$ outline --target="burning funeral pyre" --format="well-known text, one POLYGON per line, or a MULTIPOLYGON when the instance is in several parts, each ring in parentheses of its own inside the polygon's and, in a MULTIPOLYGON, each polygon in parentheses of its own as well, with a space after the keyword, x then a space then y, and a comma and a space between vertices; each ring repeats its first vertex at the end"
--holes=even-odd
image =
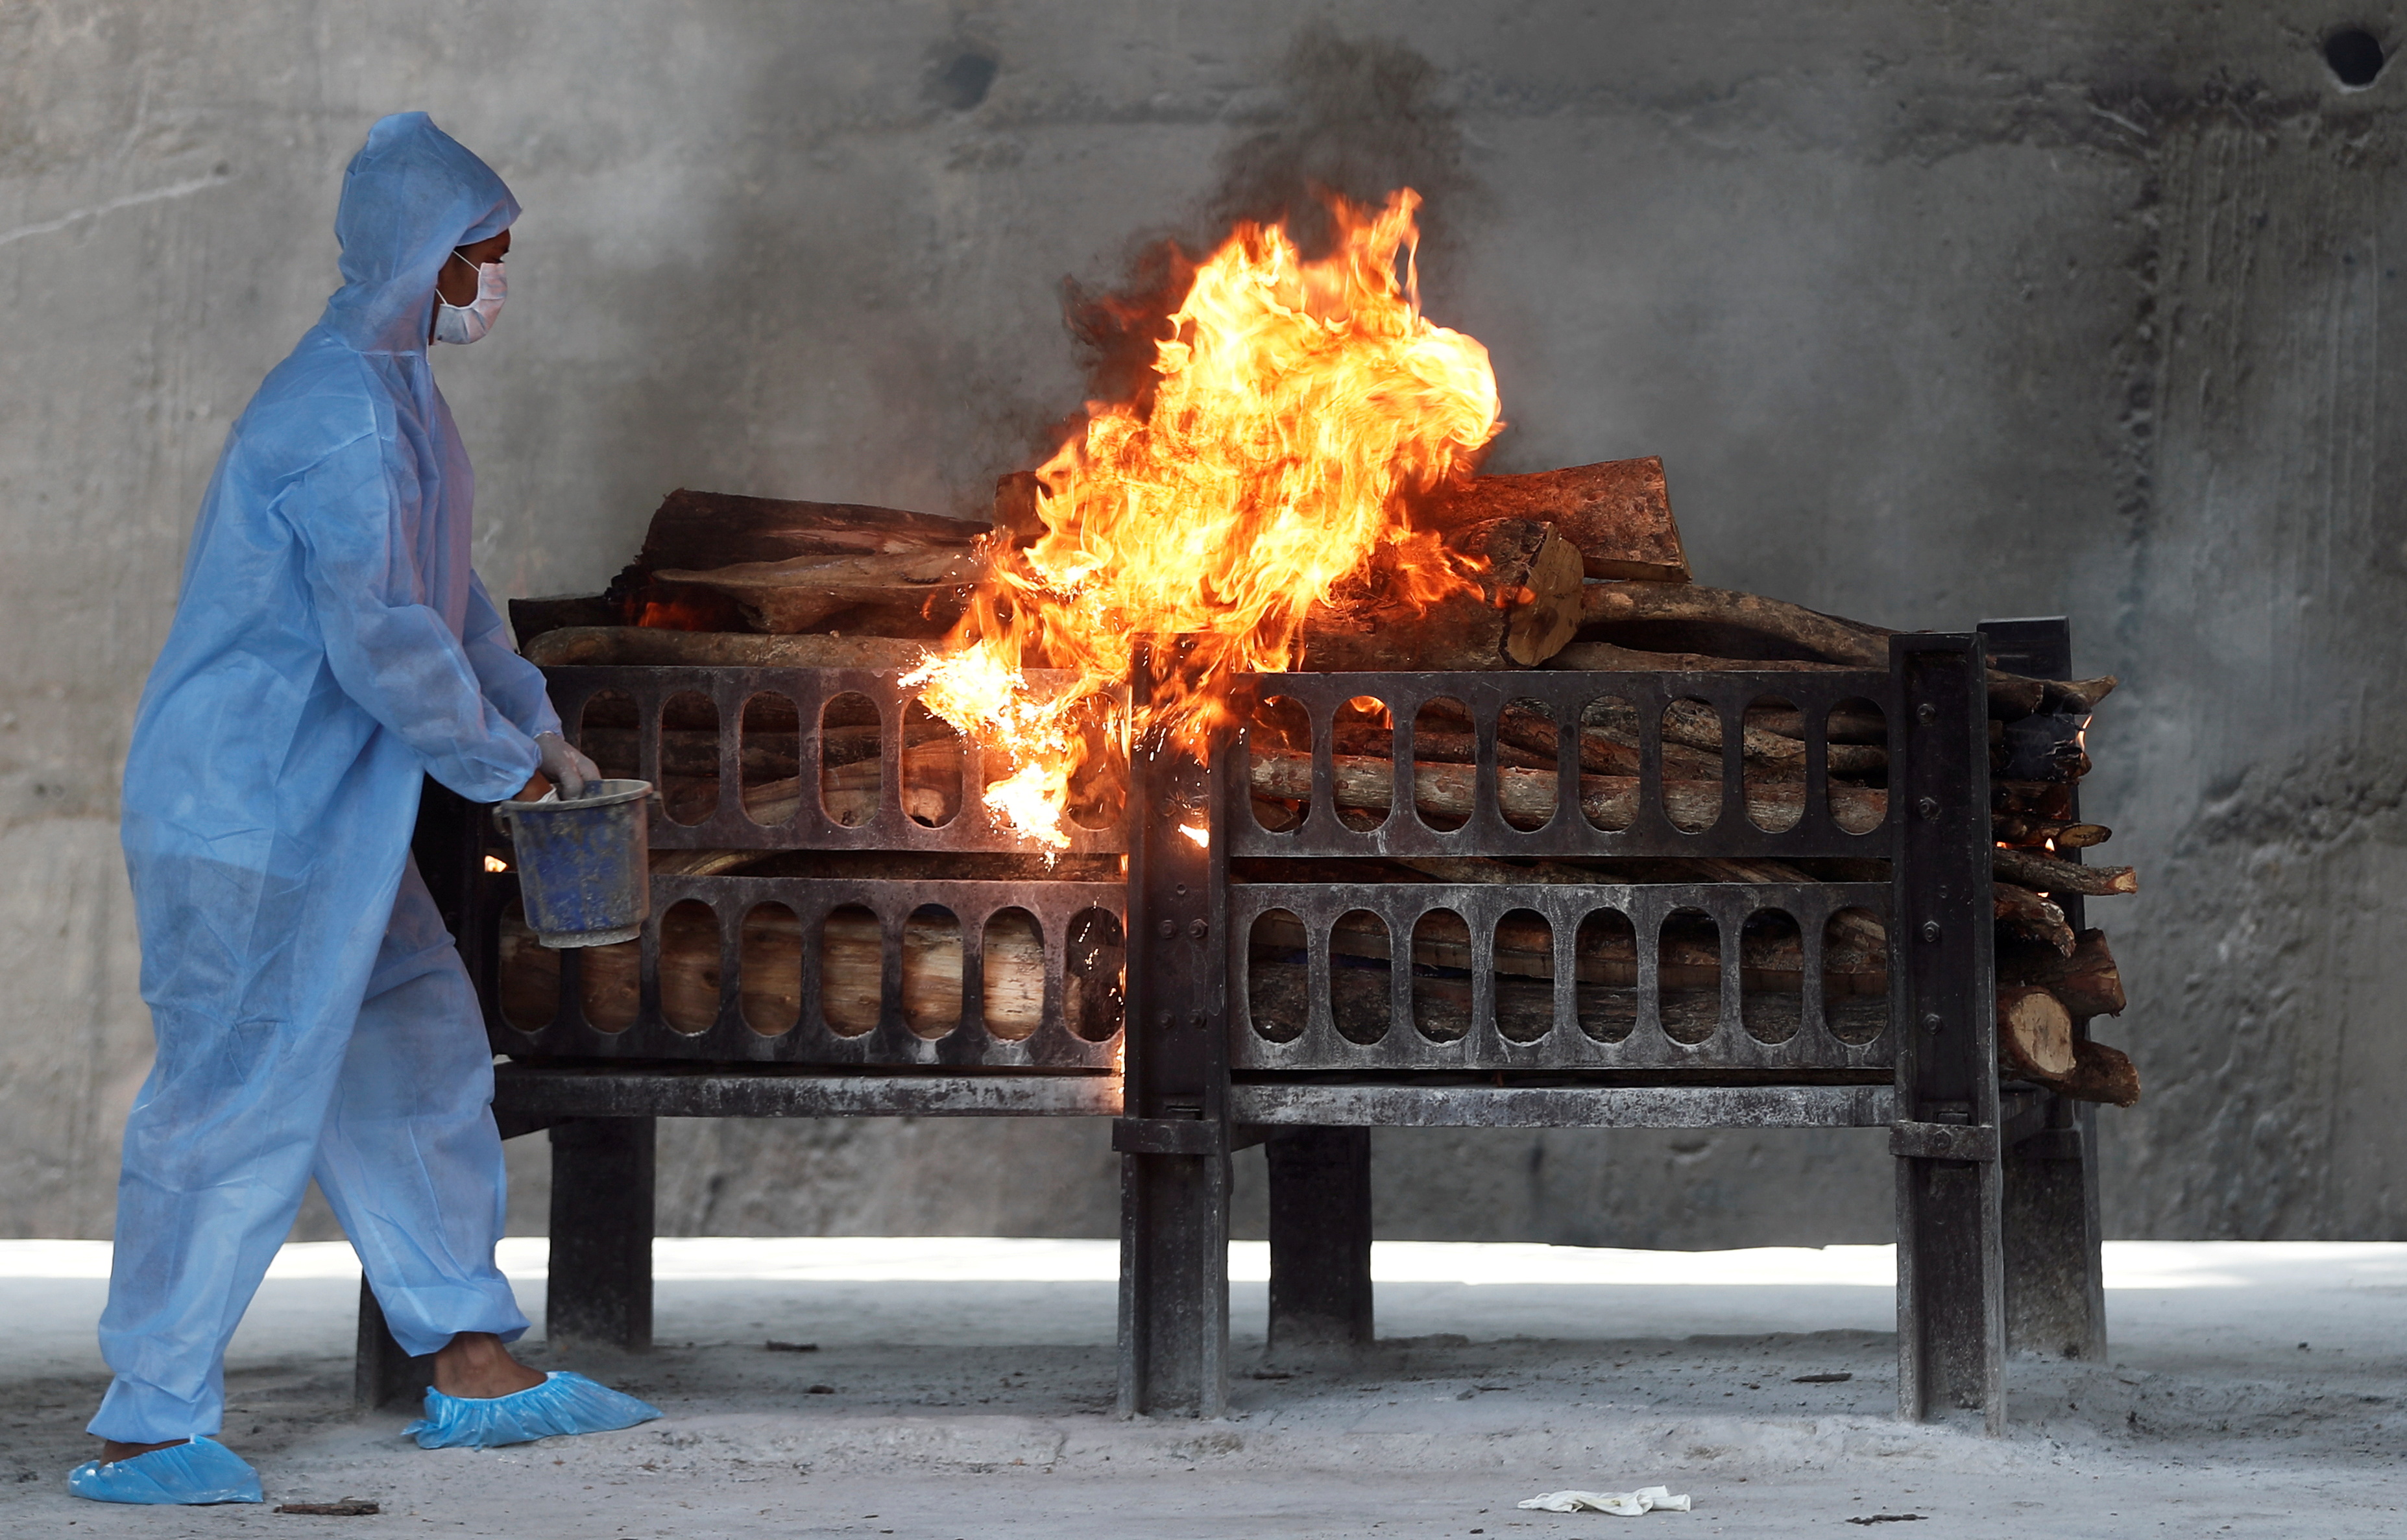
MULTIPOLYGON (((1708 828, 1724 809, 1724 718, 1701 702, 1677 701, 1647 721, 1612 692, 1616 672, 1802 674, 1887 667, 1889 631, 1691 580, 1657 460, 1622 461, 1517 477, 1476 474, 1502 419, 1486 349, 1421 315, 1413 271, 1416 198, 1407 191, 1376 210, 1337 205, 1332 254, 1307 259, 1279 226, 1245 226, 1190 267, 1177 303, 1152 321, 1153 368, 1130 399, 1090 403, 1082 423, 1041 467, 1003 478, 989 525, 882 508, 675 492, 607 594, 513 606, 525 651, 538 663, 900 669, 919 688, 897 758, 904 810, 932 827, 960 815, 969 765, 989 815, 1018 835, 1025 856, 886 857, 974 875, 1118 877, 1120 858, 1075 854, 1073 834, 1118 820, 1130 744, 1164 740, 1199 753, 1237 734, 1254 816, 1269 830, 1294 827, 1311 799, 1314 744, 1295 712, 1259 681, 1285 672, 1591 670, 1597 699, 1572 722, 1528 702, 1496 720, 1494 799, 1508 824, 1534 829, 1555 815, 1568 753, 1579 763, 1578 808, 1601 830, 1628 827, 1641 791, 1641 746, 1659 746, 1664 812, 1684 832, 1708 828)), ((2077 1097, 2130 1105, 2139 1090, 2129 1061, 2081 1029, 2125 1004, 2104 933, 2074 930, 2059 899, 2133 892, 2132 871, 2067 858, 2109 837, 2074 815, 2087 717, 2115 680, 2044 680, 1993 670, 1988 683, 2000 1044, 2006 1073, 2077 1097)), ((1808 740, 1820 736, 1830 812, 1842 829, 1871 832, 1887 819, 1889 725, 1875 702, 1844 704, 1818 723, 1771 693, 1746 710, 1739 748, 1745 817, 1766 832, 1793 827, 1806 807, 1808 740)), ((816 766, 791 704, 765 692, 746 705, 734 763, 746 815, 776 825, 813 797, 839 825, 871 818, 886 775, 877 711, 837 699, 818 724, 816 766)), ((1341 818, 1365 830, 1396 814, 1399 796, 1434 828, 1460 827, 1482 794, 1472 717, 1435 700, 1410 720, 1410 791, 1400 792, 1393 715, 1367 697, 1338 712, 1329 776, 1341 818)), ((1884 876, 1886 859, 1395 859, 1349 862, 1349 881, 1859 883, 1884 876)), ((1878 919, 1852 909, 1830 916, 1819 987, 1834 1034, 1883 1030, 1890 949, 1878 919)), ((657 768, 667 819, 693 824, 718 806, 728 761, 714 707, 697 697, 662 714, 657 768)), ((1667 920, 1655 978, 1667 1034, 1716 1020, 1724 953, 1708 918, 1667 920)), ((877 925, 830 920, 818 939, 820 1011, 835 1030, 878 1019, 882 963, 877 925)), ((794 1020, 805 938, 786 911, 763 905, 746 920, 746 1020, 794 1020)), ((659 1006, 669 1021, 712 1020, 719 998, 718 927, 661 921, 659 1006)), ((989 1031, 1032 1030, 1042 1001, 1040 944, 1004 932, 985 936, 983 1002, 989 1031)), ((1742 986, 1770 1017, 1798 998, 1807 950, 1787 916, 1759 915, 1740 939, 1742 986)), ((961 993, 960 938, 915 920, 904 937, 903 1013, 933 1020, 961 993)), ((1460 1031, 1472 945, 1435 916, 1410 936, 1410 965, 1431 979, 1424 1033, 1460 1031)), ((656 873, 833 875, 858 870, 858 852, 658 850, 656 873)), ((1497 1027, 1511 1037, 1517 998, 1546 999, 1557 948, 1504 920, 1492 940, 1497 1027)), ((1607 1017, 1639 981, 1631 934, 1584 925, 1574 949, 1579 987, 1607 1017)), ((595 1026, 634 1020, 638 962, 631 943, 585 955, 579 990, 595 1026)), ((608 775, 637 774, 636 721, 596 696, 575 727, 608 775)), ((1293 938, 1255 926, 1251 1012, 1277 1017, 1293 938)), ((539 1003, 558 986, 555 957, 507 936, 501 993, 539 1003)), ((1387 933, 1370 916, 1332 943, 1360 963, 1394 964, 1387 933)), ((1332 1005, 1342 1033, 1351 1010, 1341 977, 1332 1005)), ((1070 1007, 1109 1010, 1107 987, 1070 1007)))

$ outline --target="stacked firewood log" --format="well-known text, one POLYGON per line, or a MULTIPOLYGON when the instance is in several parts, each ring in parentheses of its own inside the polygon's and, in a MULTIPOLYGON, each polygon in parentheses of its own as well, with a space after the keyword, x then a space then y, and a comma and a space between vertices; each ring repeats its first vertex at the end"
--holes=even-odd
MULTIPOLYGON (((1410 515, 1482 569, 1479 588, 1430 608, 1387 605, 1374 587, 1307 626, 1300 667, 1316 671, 1520 669, 1804 672, 1887 667, 1889 632, 1769 598, 1692 583, 1657 460, 1475 479, 1410 515)), ((602 595, 514 602, 521 647, 539 664, 902 667, 911 665, 964 614, 979 575, 975 541, 996 528, 1022 539, 1037 532, 1033 478, 1004 478, 990 525, 878 508, 676 492, 658 510, 640 553, 602 595)), ((2074 932, 2056 897, 2133 892, 2131 869, 2065 859, 2109 835, 2072 816, 2074 788, 2088 767, 2077 732, 2115 679, 2040 680, 1992 670, 1988 686, 2001 1072, 2073 1096, 2129 1105, 2140 1091, 2128 1058, 2087 1038, 2087 1021, 2123 1010, 2122 988, 2102 931, 2074 932)), ((1742 747, 1746 816, 1773 831, 1793 824, 1803 809, 1805 739, 1824 730, 1832 816, 1847 829, 1874 828, 1887 814, 1887 725, 1873 702, 1843 707, 1825 724, 1769 699, 1746 713, 1742 747)), ((762 823, 780 822, 813 789, 837 821, 862 822, 877 804, 882 771, 875 710, 838 702, 822 725, 820 763, 804 766, 792 708, 762 696, 743 721, 742 806, 762 823)), ((1346 880, 1545 883, 1880 880, 1883 861, 1674 860, 1390 861, 1344 863, 1346 880)), ((1887 949, 1878 920, 1848 910, 1823 938, 1821 991, 1830 1031, 1864 1042, 1885 1027, 1887 949)), ((1722 721, 1710 706, 1679 702, 1660 720, 1665 812, 1681 828, 1707 827, 1722 806, 1722 721)), ((1626 827, 1636 806, 1641 724, 1632 709, 1605 699, 1577 722, 1581 810, 1602 828, 1626 827)), ((1774 1040, 1798 1030, 1804 948, 1793 920, 1764 914, 1739 939, 1746 1030, 1774 1040)), ((1717 1019, 1722 953, 1710 919, 1678 915, 1660 939, 1661 1021, 1675 1039, 1709 1036, 1717 1019)), ((1458 826, 1472 813, 1474 737, 1468 714, 1435 702, 1414 723, 1413 807, 1437 826, 1458 826)), ((1574 940, 1581 1030, 1610 1040, 1634 1026, 1637 944, 1620 916, 1600 916, 1574 940)), ((1509 707, 1498 725, 1500 813, 1532 828, 1555 811, 1560 724, 1541 710, 1509 707)), ((1257 708, 1246 758, 1256 816, 1272 828, 1293 826, 1310 791, 1310 739, 1275 700, 1257 708)), ((803 939, 790 914, 765 904, 744 921, 745 1018, 762 1031, 796 1020, 803 939)), ((1393 724, 1370 703, 1336 721, 1335 788, 1341 815, 1370 827, 1394 806, 1393 724)), ((1542 1034, 1551 1022, 1553 945, 1535 915, 1495 938, 1497 1025, 1508 1037, 1542 1034)), ((659 766, 666 817, 692 822, 718 804, 718 724, 701 701, 665 713, 659 766)), ((1469 1030, 1469 943, 1433 913, 1409 942, 1418 1030, 1442 1037, 1469 1030)), ((931 825, 952 818, 963 801, 961 744, 945 723, 915 711, 902 752, 904 810, 931 825)), ((719 997, 719 936, 692 920, 662 926, 662 1006, 674 1026, 706 1027, 719 997)), ((1383 1031, 1390 941, 1374 921, 1338 928, 1332 1012, 1349 1036, 1383 1031)), ((878 972, 875 928, 863 912, 822 938, 825 1014, 839 1032, 874 1026, 878 972)), ((926 913, 905 927, 905 1018, 937 1034, 961 995, 960 938, 926 913)), ((1305 1008, 1302 941, 1272 916, 1254 934, 1248 1001, 1259 1031, 1300 1030, 1305 1008)), ((656 872, 898 876, 894 859, 839 852, 660 851, 656 872)), ((1013 932, 985 940, 987 1018, 1008 1034, 1040 998, 1042 948, 1013 932)), ((548 1020, 558 961, 519 934, 506 942, 504 1005, 514 1020, 548 1020)), ((585 1006, 597 1024, 634 1020, 633 944, 586 954, 585 1006)), ((951 876, 1112 877, 1117 860, 931 857, 951 876)), ((581 725, 583 745, 609 773, 635 773, 634 710, 597 700, 581 725)), ((1257 874, 1238 861, 1234 879, 1296 877, 1292 861, 1257 874)))

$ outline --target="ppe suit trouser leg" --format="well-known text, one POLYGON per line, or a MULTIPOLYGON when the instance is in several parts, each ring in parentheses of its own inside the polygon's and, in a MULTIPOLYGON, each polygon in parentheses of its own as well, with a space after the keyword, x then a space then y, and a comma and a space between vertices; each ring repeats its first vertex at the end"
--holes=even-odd
POLYGON ((460 958, 414 865, 406 873, 376 970, 360 1010, 317 1149, 314 1175, 356 1249, 394 1338, 411 1355, 434 1352, 459 1332, 490 1332, 513 1340, 529 1326, 492 1256, 504 1224, 506 1188, 501 1143, 490 1108, 492 1091, 491 1056, 479 1006, 460 958))
POLYGON ((222 1354, 296 1215, 343 1054, 342 1034, 284 1020, 227 1021, 159 1012, 157 1058, 128 1120, 123 1148, 109 1298, 100 1324, 100 1346, 115 1376, 90 1433, 128 1443, 164 1442, 219 1432, 223 1409, 222 1354))

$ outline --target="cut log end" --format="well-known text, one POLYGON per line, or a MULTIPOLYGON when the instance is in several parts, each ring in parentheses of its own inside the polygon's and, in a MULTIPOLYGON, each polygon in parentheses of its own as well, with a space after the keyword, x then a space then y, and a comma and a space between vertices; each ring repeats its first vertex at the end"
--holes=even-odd
POLYGON ((2135 1066, 2126 1054, 2105 1044, 2084 1041, 2075 1044, 2076 1064, 2067 1076, 2044 1083, 2066 1097, 2125 1107, 2135 1105, 2142 1097, 2142 1085, 2135 1066))
POLYGON ((1552 526, 1546 526, 1534 553, 1530 557, 1518 592, 1498 596, 1512 605, 1503 649, 1510 660, 1523 666, 1534 666, 1546 661, 1568 644, 1579 626, 1581 585, 1584 580, 1580 552, 1552 526))
POLYGON ((2076 1066, 2072 1020, 2065 1005, 2044 987, 2028 985, 2001 987, 1997 992, 1997 1012, 2001 1060, 2011 1070, 2034 1077, 2059 1077, 2071 1073, 2076 1066))

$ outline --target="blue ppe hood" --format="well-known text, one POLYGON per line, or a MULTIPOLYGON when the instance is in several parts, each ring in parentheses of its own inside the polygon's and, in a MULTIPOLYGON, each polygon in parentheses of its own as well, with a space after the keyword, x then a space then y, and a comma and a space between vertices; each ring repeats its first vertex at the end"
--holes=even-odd
POLYGON ((347 170, 335 223, 344 285, 330 300, 321 324, 358 352, 424 352, 436 278, 454 249, 495 235, 517 221, 520 207, 498 176, 471 152, 441 132, 422 111, 388 116, 374 126, 364 146, 347 170))

